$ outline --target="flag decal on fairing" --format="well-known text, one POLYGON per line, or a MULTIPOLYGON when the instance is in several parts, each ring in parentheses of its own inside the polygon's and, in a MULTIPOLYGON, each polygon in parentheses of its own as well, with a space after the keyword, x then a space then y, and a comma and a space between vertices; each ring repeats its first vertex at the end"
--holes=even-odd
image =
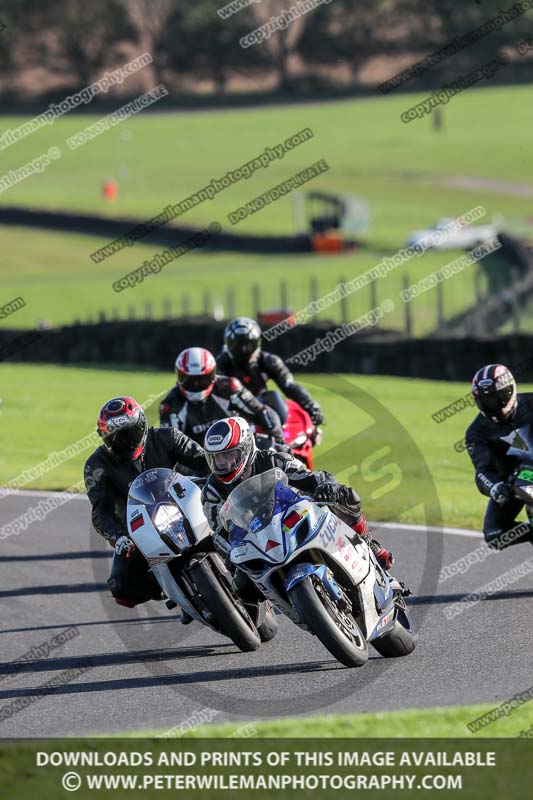
POLYGON ((144 525, 144 518, 142 514, 138 514, 135 518, 134 516, 130 521, 130 527, 133 532, 144 525))

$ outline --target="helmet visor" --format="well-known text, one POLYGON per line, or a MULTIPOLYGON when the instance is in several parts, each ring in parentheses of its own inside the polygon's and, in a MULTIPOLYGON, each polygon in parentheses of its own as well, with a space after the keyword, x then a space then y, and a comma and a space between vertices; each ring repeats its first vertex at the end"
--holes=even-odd
POLYGON ((474 395, 476 404, 479 410, 487 417, 502 421, 512 414, 514 409, 515 385, 511 377, 506 384, 503 378, 500 388, 493 384, 485 387, 480 383, 478 390, 474 395))
POLYGON ((190 375, 180 371, 178 373, 178 381, 181 387, 186 391, 193 393, 202 392, 208 389, 214 381, 214 374, 213 372, 203 375, 190 375))
POLYGON ((494 413, 504 408, 510 398, 504 399, 497 394, 489 394, 487 395, 482 395, 476 398, 476 402, 480 410, 488 414, 494 413))
POLYGON ((247 360, 256 350, 258 346, 258 339, 252 339, 252 340, 241 338, 236 338, 235 340, 228 343, 228 348, 232 355, 239 360, 247 360))
POLYGON ((137 448, 141 445, 144 432, 141 426, 137 424, 133 427, 121 430, 106 437, 106 442, 116 456, 122 458, 126 458, 131 457, 137 448))
POLYGON ((206 457, 211 470, 216 474, 221 475, 225 475, 229 474, 238 468, 242 463, 245 458, 245 453, 243 447, 238 447, 231 450, 222 451, 215 453, 206 453, 206 457))

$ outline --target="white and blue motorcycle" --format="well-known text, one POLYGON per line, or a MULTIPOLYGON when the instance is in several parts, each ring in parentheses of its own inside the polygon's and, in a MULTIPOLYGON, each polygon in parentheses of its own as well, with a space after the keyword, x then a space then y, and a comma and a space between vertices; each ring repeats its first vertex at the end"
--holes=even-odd
POLYGON ((315 635, 337 660, 349 667, 362 667, 368 660, 370 643, 385 658, 409 655, 415 649, 417 634, 406 605, 404 588, 382 569, 365 541, 325 506, 317 504, 288 486, 287 476, 281 469, 273 469, 242 482, 230 495, 222 507, 221 518, 230 535, 231 561, 246 574, 272 604, 300 627, 315 635))

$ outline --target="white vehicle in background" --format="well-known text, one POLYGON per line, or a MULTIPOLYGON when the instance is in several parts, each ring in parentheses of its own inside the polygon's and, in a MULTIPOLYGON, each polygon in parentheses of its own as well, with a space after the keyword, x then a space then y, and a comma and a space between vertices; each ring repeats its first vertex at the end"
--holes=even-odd
POLYGON ((449 230, 456 221, 452 218, 441 218, 434 225, 427 229, 414 231, 408 236, 406 247, 412 247, 418 244, 423 244, 428 249, 446 250, 455 249, 471 249, 484 242, 495 237, 499 231, 496 224, 468 226, 454 230, 449 230), (435 234, 444 230, 444 234, 436 235, 435 234))
POLYGON ((126 514, 129 535, 148 563, 163 592, 167 597, 167 607, 171 609, 179 606, 195 620, 230 639, 243 651, 257 650, 261 642, 272 638, 277 627, 269 604, 265 601, 245 605, 233 589, 232 575, 215 548, 212 535, 201 504, 201 490, 195 481, 169 469, 157 468, 141 473, 130 486, 126 514))

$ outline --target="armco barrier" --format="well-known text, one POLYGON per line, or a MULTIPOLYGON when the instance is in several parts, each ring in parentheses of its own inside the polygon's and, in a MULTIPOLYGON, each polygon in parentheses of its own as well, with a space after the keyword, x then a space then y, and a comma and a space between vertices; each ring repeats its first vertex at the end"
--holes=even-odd
MULTIPOLYGON (((180 350, 193 345, 206 347, 217 354, 222 344, 224 323, 202 318, 188 320, 107 322, 91 325, 77 325, 42 331, 26 346, 12 354, 8 345, 29 332, 0 329, 0 352, 10 352, 4 363, 16 361, 63 364, 95 364, 164 369, 171 371, 177 354, 180 350)), ((463 381, 468 381, 479 366, 487 363, 502 362, 511 368, 532 358, 531 376, 527 370, 520 377, 524 383, 533 378, 533 337, 521 334, 492 338, 406 339, 393 332, 381 330, 372 334, 361 332, 340 343, 329 353, 324 353, 300 371, 398 375, 407 377, 463 381)), ((264 348, 287 358, 308 347, 319 337, 334 329, 334 325, 318 324, 297 327, 270 343, 264 342, 264 348)))

